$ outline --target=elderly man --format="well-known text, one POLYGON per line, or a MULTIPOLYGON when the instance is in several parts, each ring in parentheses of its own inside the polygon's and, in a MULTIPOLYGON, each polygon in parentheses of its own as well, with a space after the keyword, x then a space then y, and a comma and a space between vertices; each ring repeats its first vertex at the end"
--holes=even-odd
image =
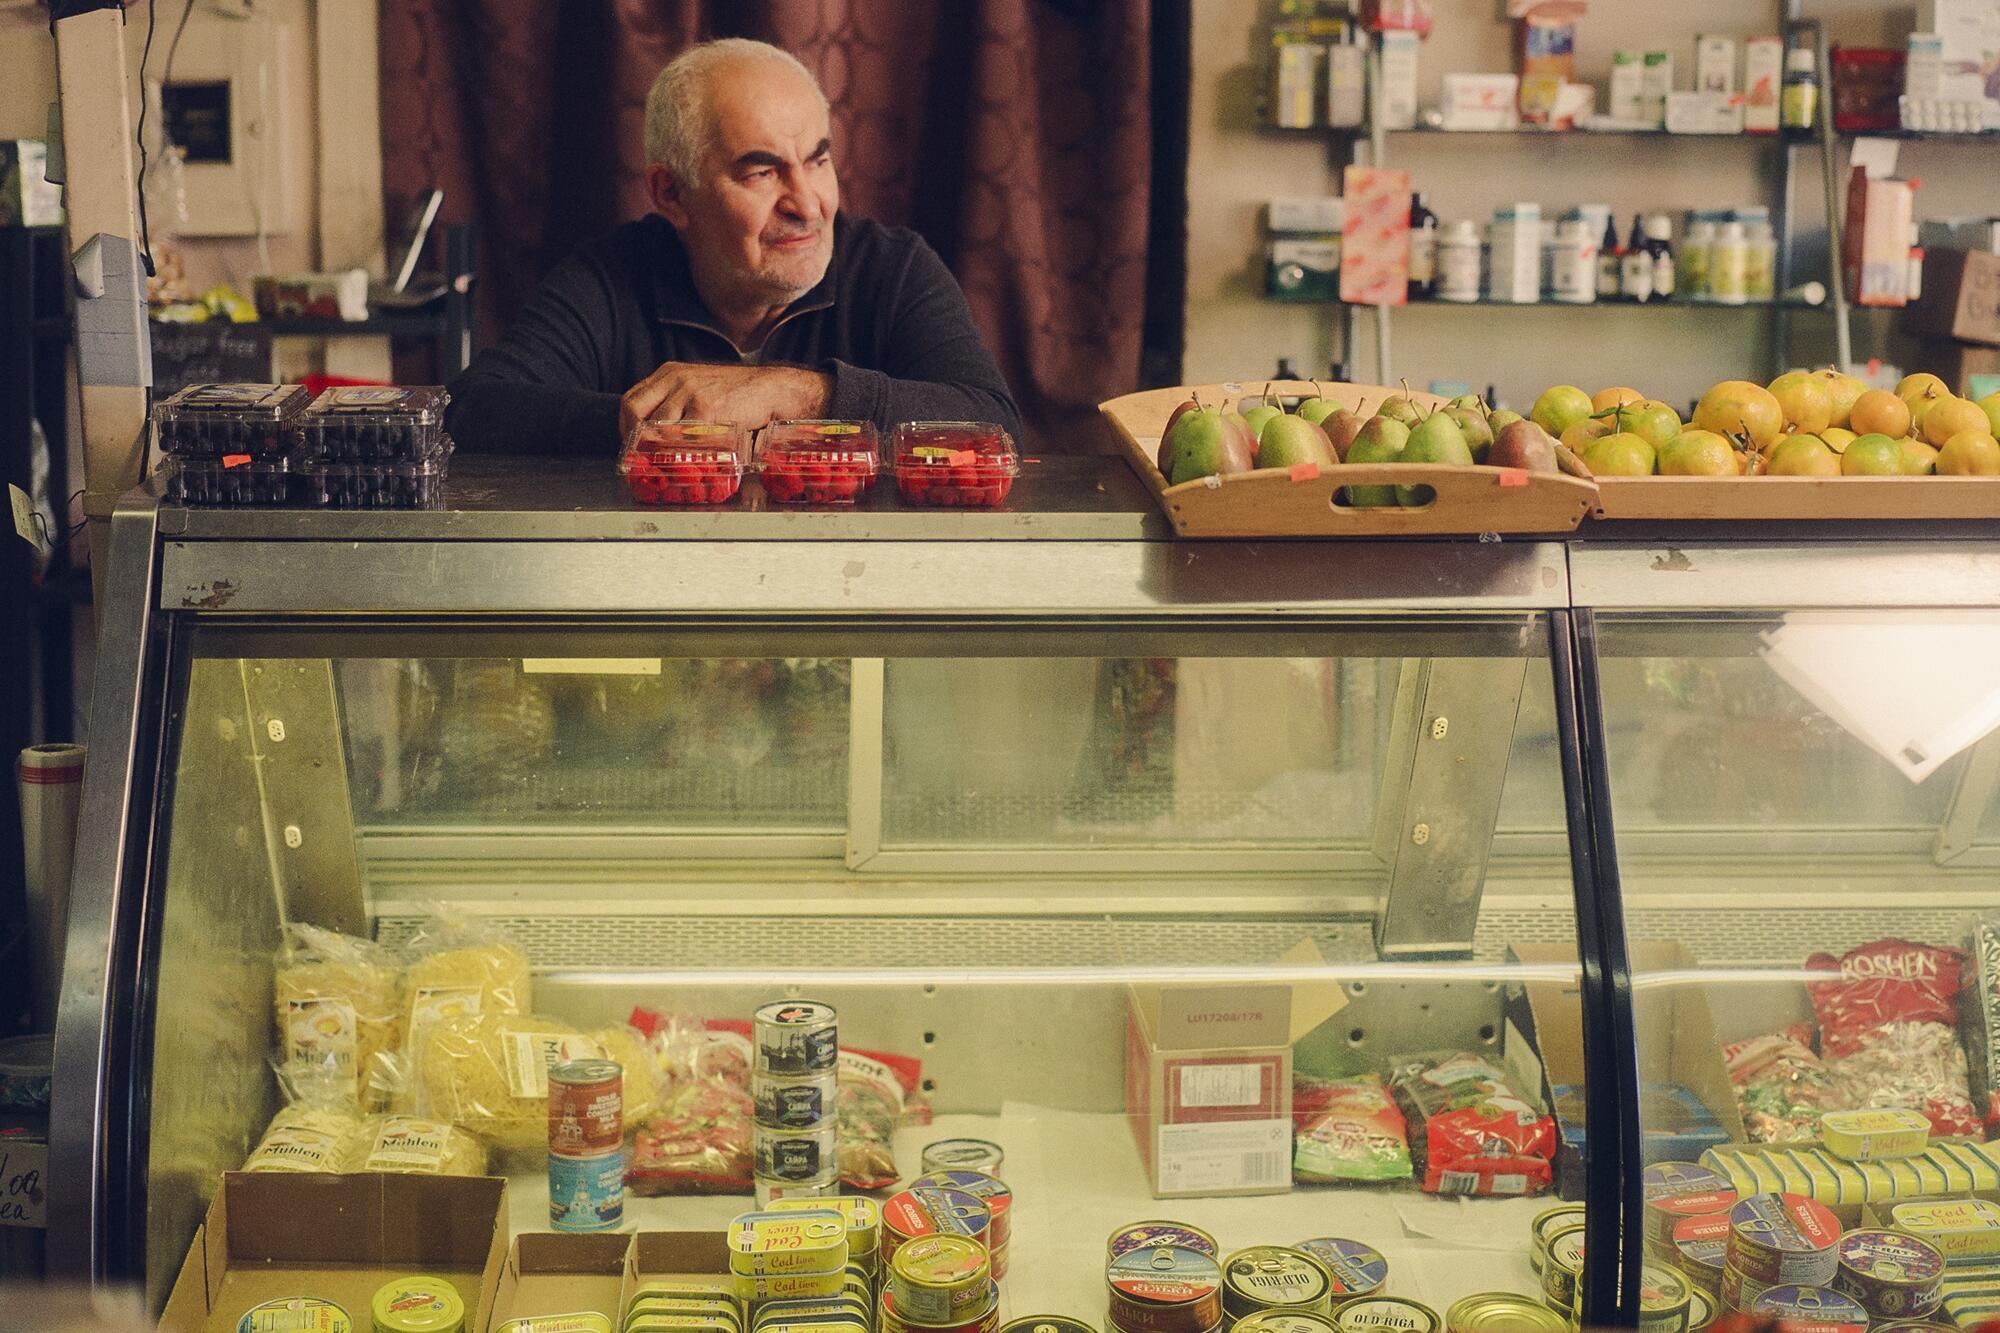
POLYGON ((948 269, 916 234, 841 212, 826 99, 810 73, 791 55, 761 42, 730 38, 694 47, 671 62, 654 81, 646 106, 647 187, 654 213, 583 247, 555 268, 499 344, 483 352, 455 385, 447 427, 464 449, 532 453, 608 453, 634 424, 652 418, 726 420, 754 429, 774 420, 825 417, 871 421, 882 429, 913 419, 995 420, 1019 436, 1018 410, 948 269))

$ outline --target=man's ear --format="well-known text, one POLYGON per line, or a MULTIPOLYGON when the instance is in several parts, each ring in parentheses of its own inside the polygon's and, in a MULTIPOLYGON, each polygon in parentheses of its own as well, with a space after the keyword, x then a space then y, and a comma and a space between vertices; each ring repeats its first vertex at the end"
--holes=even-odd
POLYGON ((655 163, 646 168, 646 183, 652 208, 678 229, 686 228, 689 216, 679 180, 666 166, 655 163))

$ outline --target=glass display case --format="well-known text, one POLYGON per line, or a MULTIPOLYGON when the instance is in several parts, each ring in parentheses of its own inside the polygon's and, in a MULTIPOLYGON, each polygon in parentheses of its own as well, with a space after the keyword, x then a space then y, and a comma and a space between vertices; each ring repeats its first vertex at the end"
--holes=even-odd
MULTIPOLYGON (((1081 459, 1030 465, 994 511, 907 506, 885 488, 841 508, 772 507, 753 477, 733 509, 633 511, 608 468, 464 458, 439 512, 196 511, 131 497, 113 522, 114 595, 106 607, 58 1052, 54 1169, 80 1185, 51 1199, 51 1262, 164 1295, 221 1173, 244 1166, 283 1110, 330 1111, 325 1167, 356 1169, 386 1114, 449 1124, 452 1169, 507 1174, 515 1230, 550 1227, 547 1061, 603 1053, 623 1065, 626 1228, 716 1231, 769 1196, 828 1187, 890 1201, 925 1170, 928 1146, 960 1139, 1012 1192, 1004 1243, 987 1236, 1005 1315, 1064 1314, 1128 1333, 1162 1333, 1106 1285, 1112 1238, 1140 1222, 1219 1250, 1317 1248, 1331 1297, 1372 1287, 1391 1303, 1338 1326, 1416 1328, 1469 1300, 1532 1327, 1635 1320, 1642 1305, 1647 1158, 1699 1161, 1753 1149, 1763 1101, 1731 1084, 1723 1047, 1812 1017, 1801 968, 1884 937, 1962 948, 2000 847, 1990 706, 1995 552, 1975 542, 1940 550, 1718 551, 1676 584, 1678 551, 1537 542, 1176 543, 1121 462, 1081 459), (759 1149, 758 1009, 808 999, 831 1008, 844 1063, 817 1176, 759 1149), (1884 758, 1859 697, 1796 667, 1829 656, 1945 722, 1884 758), (1891 613, 1872 600, 1895 559, 1922 560, 1933 610, 1891 613), (1967 665, 1902 683, 1911 644, 1967 665)), ((1262 1307, 1244 1285, 1226 1318, 1262 1307)))

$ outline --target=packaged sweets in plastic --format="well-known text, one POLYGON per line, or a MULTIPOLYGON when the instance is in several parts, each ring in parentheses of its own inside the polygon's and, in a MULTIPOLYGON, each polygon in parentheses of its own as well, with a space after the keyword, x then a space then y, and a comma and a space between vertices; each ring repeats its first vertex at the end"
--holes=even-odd
POLYGON ((698 1194, 750 1194, 753 1187, 753 1116, 751 1095, 745 1086, 720 1079, 710 1078, 678 1082, 667 1091, 655 1113, 637 1126, 627 1170, 627 1188, 639 1195, 698 1194))
POLYGON ((839 1130, 838 1157, 842 1185, 856 1189, 881 1189, 900 1179, 893 1148, 896 1129, 904 1124, 929 1122, 928 1108, 917 1097, 921 1082, 921 1062, 905 1057, 845 1048, 839 1054, 839 1130))
POLYGON ((1824 1112, 1841 1106, 1824 1062, 1810 1049, 1811 1026, 1802 1022, 1772 1033, 1722 1045, 1722 1053, 1750 1142, 1785 1143, 1816 1139, 1819 1120, 1824 1112))
POLYGON ((694 505, 725 503, 740 490, 747 450, 744 432, 734 424, 715 421, 645 421, 631 431, 616 465, 633 499, 643 504, 694 505))
POLYGON ((1965 1057, 1957 1032, 1964 955, 1957 950, 1891 938, 1860 945, 1837 958, 1823 952, 1807 958, 1807 970, 1826 977, 1806 985, 1819 1023, 1821 1051, 1843 1109, 1907 1108, 1925 1113, 1936 1137, 1964 1137, 1979 1134, 1981 1118, 1971 1103, 1965 1057))
POLYGON ((410 1047, 427 1027, 446 1017, 526 1013, 531 1007, 530 963, 526 955, 497 930, 480 923, 437 916, 427 920, 404 946, 410 960, 405 975, 403 1046, 410 1047))
POLYGON ((156 442, 163 453, 179 457, 221 458, 238 455, 262 459, 288 452, 295 440, 297 424, 312 395, 301 385, 224 383, 188 385, 154 406, 151 413, 156 442))
POLYGON ((486 1148, 476 1136, 445 1122, 410 1116, 392 1115, 370 1117, 358 1126, 349 1147, 349 1171, 462 1176, 484 1175, 486 1168, 486 1148))
POLYGON ((1409 1146, 1427 1192, 1480 1195, 1527 1195, 1542 1192, 1550 1183, 1557 1136, 1554 1120, 1515 1091, 1500 1070, 1467 1051, 1414 1057, 1396 1069, 1390 1085, 1413 1130, 1409 1146))
POLYGON ((1968 935, 1968 977, 1963 998, 1964 1034, 1976 1109, 1990 1126, 2000 1124, 2000 916, 1988 915, 1975 920, 1968 935))
POLYGON ((1379 1077, 1373 1075, 1349 1079, 1323 1079, 1300 1075, 1293 1080, 1293 1116, 1295 1128, 1294 1179, 1303 1182, 1372 1182, 1410 1180, 1413 1172, 1405 1119, 1379 1077))
POLYGON ((299 419, 300 451, 306 460, 344 463, 422 460, 436 455, 444 445, 443 418, 450 397, 442 387, 365 386, 329 386, 314 400, 299 419))
POLYGON ((642 1038, 634 1030, 617 1025, 585 1033, 557 1019, 527 1014, 485 1013, 443 1019, 430 1027, 416 1047, 420 1113, 471 1131, 502 1148, 523 1150, 546 1146, 548 1131, 548 1069, 559 1062, 580 1059, 611 1059, 623 1068, 623 1097, 628 1121, 636 1122, 651 1114, 657 1101, 655 1075, 642 1038))
POLYGON ((345 1076, 359 1107, 378 1110, 387 1102, 369 1086, 379 1058, 400 1044, 403 979, 398 958, 391 951, 370 941, 302 924, 293 924, 275 962, 273 1000, 279 1063, 289 1069, 323 1068, 345 1076))
POLYGON ((1876 1110, 1899 1108, 1920 1112, 1929 1120, 1933 1136, 1941 1138, 1978 1137, 1982 1122, 1969 1097, 1966 1057, 1955 1028, 1933 1022, 1889 1023, 1873 1031, 1869 1044, 1853 1054, 1827 1062, 1828 1075, 1845 1107, 1876 1110))

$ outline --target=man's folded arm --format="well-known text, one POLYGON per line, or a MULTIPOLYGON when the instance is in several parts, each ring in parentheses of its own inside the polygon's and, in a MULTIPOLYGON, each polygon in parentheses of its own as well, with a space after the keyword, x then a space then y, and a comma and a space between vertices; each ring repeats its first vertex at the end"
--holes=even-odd
POLYGON ((601 455, 617 436, 622 386, 613 390, 609 351, 616 318, 605 272, 595 264, 571 256, 553 270, 497 345, 482 351, 452 386, 446 426, 456 443, 469 450, 486 453, 601 455))

